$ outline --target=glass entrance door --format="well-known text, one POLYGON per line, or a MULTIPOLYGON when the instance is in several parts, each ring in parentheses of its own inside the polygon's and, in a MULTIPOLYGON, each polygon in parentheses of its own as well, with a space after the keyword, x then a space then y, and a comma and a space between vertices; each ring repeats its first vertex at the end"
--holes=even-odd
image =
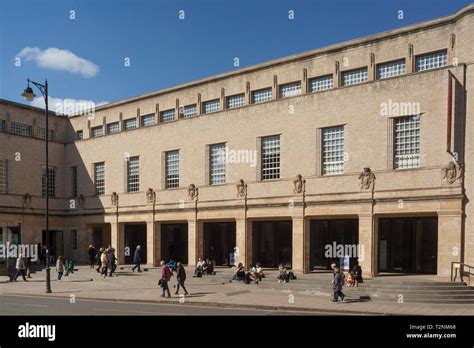
POLYGON ((349 258, 349 267, 353 267, 357 263, 358 241, 358 219, 331 219, 329 220, 312 220, 310 223, 310 267, 314 270, 329 270, 332 263, 343 266, 343 260, 340 258, 347 255, 349 258), (337 250, 342 247, 342 252, 337 250), (353 255, 355 251, 356 255, 353 255))
POLYGON ((147 261, 147 235, 146 230, 147 226, 144 224, 125 224, 124 229, 125 247, 128 247, 130 252, 129 255, 125 255, 125 264, 133 264, 133 258, 137 245, 141 245, 141 263, 146 265, 147 261))
POLYGON ((387 218, 379 219, 378 244, 378 272, 422 273, 437 274, 437 218, 416 218, 387 218))
POLYGON ((236 239, 235 222, 218 222, 214 223, 204 223, 204 230, 203 234, 204 244, 204 259, 210 258, 219 266, 224 265, 229 266, 232 258, 231 253, 233 253, 236 246, 236 239))
MULTIPOLYGON (((63 235, 63 231, 51 230, 49 230, 49 244, 48 246, 50 258, 52 263, 56 262, 57 257, 60 256, 65 256, 64 254, 63 235)), ((46 246, 46 232, 44 229, 42 232, 42 244, 46 246)))
POLYGON ((184 264, 188 264, 188 226, 184 223, 179 224, 161 224, 161 250, 162 258, 165 262, 169 262, 171 258, 172 259, 177 262, 181 262, 184 264))
POLYGON ((263 267, 278 267, 279 264, 283 264, 286 267, 291 268, 292 252, 292 221, 258 221, 253 222, 252 239, 252 262, 254 265, 259 261, 263 267))

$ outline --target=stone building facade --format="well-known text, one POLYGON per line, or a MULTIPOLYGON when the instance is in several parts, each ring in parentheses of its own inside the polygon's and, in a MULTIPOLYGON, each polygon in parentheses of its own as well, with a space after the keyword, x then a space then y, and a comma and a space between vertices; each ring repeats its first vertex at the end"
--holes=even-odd
MULTIPOLYGON (((148 265, 157 265, 161 259, 174 258, 193 265, 199 257, 211 257, 219 264, 260 262, 271 268, 283 263, 299 273, 328 268, 333 261, 349 266, 358 261, 367 277, 387 273, 435 273, 439 278, 450 277, 451 263, 461 261, 474 266, 474 208, 470 198, 474 192, 472 168, 474 164, 474 119, 472 92, 474 81, 474 4, 450 16, 299 54, 97 107, 94 113, 66 117, 50 114, 53 133, 50 152, 53 179, 50 226, 55 251, 78 260, 86 260, 87 245, 115 246, 120 263, 130 263, 134 248, 141 243, 148 265)), ((0 224, 3 239, 20 239, 24 243, 42 242, 44 225, 41 171, 44 164, 43 130, 44 116, 41 110, 3 100, 0 104, 0 224)))

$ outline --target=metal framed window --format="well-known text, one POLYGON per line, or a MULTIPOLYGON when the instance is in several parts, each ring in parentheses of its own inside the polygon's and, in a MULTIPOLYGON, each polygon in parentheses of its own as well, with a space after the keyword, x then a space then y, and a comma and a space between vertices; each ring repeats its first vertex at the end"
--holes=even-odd
POLYGON ((14 134, 22 136, 32 136, 32 126, 19 123, 15 122, 11 122, 10 129, 11 133, 14 134))
POLYGON ((83 140, 83 130, 80 130, 76 131, 76 136, 77 140, 83 140))
POLYGON ((130 157, 127 162, 127 192, 138 192, 139 190, 139 156, 133 156, 135 157, 130 157))
POLYGON ((124 130, 128 130, 137 128, 136 118, 131 118, 123 121, 123 128, 124 130))
POLYGON ((272 100, 272 87, 268 88, 257 90, 251 92, 252 103, 255 104, 264 102, 272 100))
POLYGON ((91 128, 91 131, 92 137, 99 137, 103 135, 103 126, 99 126, 91 128))
POLYGON ((324 76, 313 78, 309 80, 310 92, 315 92, 329 89, 333 88, 334 84, 333 83, 333 75, 327 75, 325 76, 324 76))
POLYGON ((420 116, 409 116, 407 117, 401 117, 394 120, 394 161, 395 161, 394 165, 395 169, 415 168, 420 166, 420 116))
POLYGON ((8 192, 8 160, 4 159, 0 161, 0 194, 7 194, 8 192))
MULTIPOLYGON (((37 138, 45 140, 45 128, 38 127, 37 130, 37 138)), ((49 129, 48 134, 48 139, 49 141, 53 141, 55 138, 54 134, 54 130, 49 129)))
POLYGON ((210 185, 224 184, 226 181, 226 143, 221 143, 219 144, 214 144, 210 146, 210 173, 209 171, 210 177, 210 185))
POLYGON ((443 67, 448 65, 448 58, 446 49, 441 51, 435 52, 427 54, 416 56, 416 71, 418 72, 443 67))
POLYGON ((107 134, 111 134, 118 133, 120 129, 119 128, 119 122, 115 122, 107 124, 106 129, 107 127, 107 134))
POLYGON ((203 103, 203 112, 204 114, 211 113, 219 111, 220 107, 220 100, 218 99, 213 100, 207 101, 203 103))
POLYGON ((229 96, 226 99, 227 108, 230 109, 236 108, 243 107, 245 103, 245 94, 242 93, 237 95, 229 96))
POLYGON ((5 120, 0 119, 0 133, 3 132, 5 132, 6 126, 5 120))
POLYGON ((155 114, 148 114, 150 115, 145 115, 141 117, 141 123, 143 127, 150 126, 156 123, 155 116, 155 114))
POLYGON ((342 85, 344 86, 358 84, 363 83, 368 81, 368 72, 367 67, 363 68, 347 71, 342 72, 342 85))
POLYGON ((262 180, 280 179, 280 135, 262 137, 262 147, 261 151, 262 155, 261 161, 262 169, 262 180))
MULTIPOLYGON (((49 167, 48 180, 48 195, 53 198, 56 197, 56 168, 54 167, 49 167)), ((42 196, 45 197, 46 195, 46 167, 42 166, 42 196)))
POLYGON ((72 197, 76 197, 78 196, 77 191, 77 166, 73 166, 72 168, 71 166, 71 195, 72 197))
POLYGON ((189 118, 197 116, 197 108, 196 104, 192 104, 194 105, 189 105, 185 106, 180 109, 181 117, 184 118, 189 118))
POLYGON ((179 150, 174 150, 166 152, 165 159, 165 174, 166 172, 165 185, 166 189, 177 188, 179 187, 179 150))
POLYGON ((76 229, 72 229, 71 232, 71 248, 73 249, 77 249, 77 241, 78 237, 77 235, 77 231, 76 229))
POLYGON ((284 98, 289 97, 296 96, 301 94, 301 82, 299 81, 297 82, 296 82, 285 84, 279 86, 279 94, 280 98, 284 98))
POLYGON ((405 59, 401 59, 395 61, 384 63, 377 64, 376 69, 376 78, 378 79, 382 79, 397 76, 404 75, 406 72, 406 66, 405 59))
POLYGON ((324 128, 322 131, 322 140, 323 162, 323 175, 327 175, 344 174, 344 126, 335 126, 337 127, 324 128))
POLYGON ((105 194, 105 162, 101 162, 97 163, 94 163, 94 182, 96 190, 97 195, 101 195, 105 194))
POLYGON ((175 109, 171 109, 163 111, 160 114, 160 122, 169 122, 174 120, 175 118, 175 109))

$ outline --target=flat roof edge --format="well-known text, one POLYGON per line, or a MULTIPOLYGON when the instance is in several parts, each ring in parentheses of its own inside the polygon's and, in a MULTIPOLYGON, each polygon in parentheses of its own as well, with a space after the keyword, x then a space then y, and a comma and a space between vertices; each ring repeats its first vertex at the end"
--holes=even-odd
MULTIPOLYGON (((378 33, 363 37, 350 40, 324 47, 291 55, 261 63, 247 67, 192 81, 182 84, 140 95, 120 100, 107 104, 96 107, 94 111, 100 111, 154 97, 209 83, 273 67, 312 58, 319 55, 334 53, 338 51, 352 47, 368 44, 385 39, 403 35, 413 32, 430 29, 434 27, 448 25, 458 20, 464 16, 474 11, 474 2, 449 15, 426 21, 421 22, 407 26, 378 33)), ((75 114, 68 117, 77 117, 84 116, 84 114, 75 114)))

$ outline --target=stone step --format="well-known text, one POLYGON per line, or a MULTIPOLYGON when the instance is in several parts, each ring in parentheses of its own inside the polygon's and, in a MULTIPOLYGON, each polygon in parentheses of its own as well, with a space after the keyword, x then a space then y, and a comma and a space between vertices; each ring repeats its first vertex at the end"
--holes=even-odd
MULTIPOLYGON (((388 291, 392 292, 397 291, 436 291, 440 292, 445 291, 453 292, 464 291, 474 291, 474 289, 466 286, 462 287, 400 287, 386 287, 364 286, 362 285, 358 287, 350 287, 344 286, 344 289, 352 289, 355 291, 388 291)), ((259 285, 263 287, 286 287, 291 288, 314 289, 332 289, 332 284, 300 284, 295 282, 291 283, 280 284, 276 283, 270 283, 260 282, 259 285)))

